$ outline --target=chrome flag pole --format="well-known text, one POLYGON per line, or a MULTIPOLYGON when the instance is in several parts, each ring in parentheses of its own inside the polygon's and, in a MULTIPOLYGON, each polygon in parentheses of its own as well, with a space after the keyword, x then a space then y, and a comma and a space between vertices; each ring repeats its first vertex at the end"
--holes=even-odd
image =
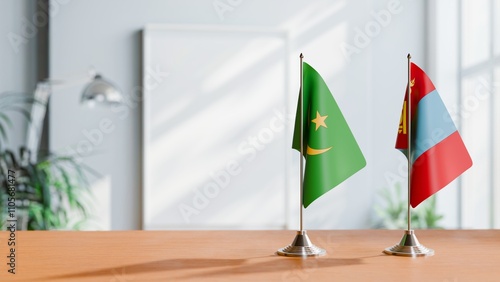
MULTIPOLYGON (((411 89, 412 85, 411 76, 411 55, 407 54, 408 66, 407 100, 406 102, 408 115, 406 120, 407 126, 407 146, 408 168, 408 192, 407 215, 407 229, 400 242, 400 243, 385 249, 383 252, 390 255, 407 256, 411 257, 430 256, 434 255, 434 250, 427 248, 420 244, 414 232, 411 228, 411 208, 410 203, 411 191, 412 151, 412 106, 411 89)), ((405 123, 404 118, 402 123, 405 123)), ((407 113, 403 113, 404 116, 407 113)))
POLYGON ((304 117, 303 113, 304 109, 303 107, 304 103, 303 86, 303 55, 301 52, 300 57, 300 98, 299 102, 300 116, 300 163, 299 167, 300 171, 299 183, 300 189, 300 230, 298 231, 294 240, 291 244, 278 250, 276 254, 283 256, 299 257, 318 256, 325 255, 326 251, 314 245, 310 240, 305 229, 303 229, 303 199, 304 195, 303 191, 304 165, 304 127, 304 117))

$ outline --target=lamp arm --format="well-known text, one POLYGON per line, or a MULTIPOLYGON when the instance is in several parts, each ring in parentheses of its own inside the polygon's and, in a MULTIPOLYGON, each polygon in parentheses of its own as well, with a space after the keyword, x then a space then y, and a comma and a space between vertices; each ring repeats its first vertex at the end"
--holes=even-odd
POLYGON ((90 68, 86 75, 85 76, 81 75, 75 76, 68 79, 67 79, 48 78, 39 83, 45 83, 49 84, 52 89, 55 90, 63 89, 64 88, 78 85, 82 84, 87 83, 93 80, 97 73, 94 68, 90 68))
POLYGON ((42 82, 38 82, 35 90, 34 95, 35 102, 31 108, 31 119, 28 125, 27 130, 27 138, 26 145, 31 153, 31 161, 36 163, 38 151, 40 146, 41 136, 43 130, 43 126, 44 122, 49 98, 52 92, 51 85, 49 82, 43 81, 42 82))
POLYGON ((50 96, 54 90, 58 90, 88 82, 95 78, 96 72, 92 66, 89 70, 86 76, 81 75, 68 79, 58 79, 48 78, 37 83, 34 95, 35 102, 32 106, 31 111, 31 120, 28 124, 26 138, 26 145, 31 153, 31 161, 36 162, 41 140, 48 103, 50 96))
POLYGON ((82 95, 82 100, 88 102, 100 98, 108 103, 122 103, 122 98, 120 93, 113 84, 108 81, 104 80, 101 76, 96 74, 95 70, 92 68, 85 79, 80 77, 67 80, 46 79, 40 82, 38 82, 34 93, 35 102, 32 106, 31 111, 31 120, 28 126, 26 135, 27 141, 26 146, 31 152, 31 161, 35 162, 36 161, 41 139, 46 112, 49 99, 54 90, 72 86, 86 82, 91 81, 85 89, 82 95))

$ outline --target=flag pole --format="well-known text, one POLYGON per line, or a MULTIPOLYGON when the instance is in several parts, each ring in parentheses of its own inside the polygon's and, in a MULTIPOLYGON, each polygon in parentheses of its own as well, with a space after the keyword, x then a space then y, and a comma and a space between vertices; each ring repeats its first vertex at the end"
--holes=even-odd
POLYGON ((300 57, 300 96, 300 166, 299 164, 300 170, 300 174, 299 178, 300 184, 299 183, 300 191, 300 200, 299 204, 300 212, 300 232, 303 232, 303 195, 304 195, 303 191, 304 169, 303 171, 304 161, 304 130, 303 126, 304 122, 303 117, 304 106, 303 100, 304 102, 303 89, 303 55, 301 52, 300 57))
POLYGON ((408 183, 407 208, 407 223, 408 225, 407 230, 410 231, 411 229, 411 209, 410 205, 411 185, 411 178, 412 156, 412 148, 411 144, 412 132, 412 106, 411 101, 412 103, 411 94, 411 55, 412 54, 408 53, 407 58, 408 64, 407 91, 408 95, 407 96, 408 101, 407 102, 408 108, 407 106, 408 111, 407 124, 408 124, 407 129, 407 140, 408 152, 407 150, 408 158, 408 174, 407 179, 408 183))
POLYGON ((434 250, 427 248, 421 244, 419 242, 411 227, 411 206, 410 202, 411 198, 411 182, 412 160, 412 148, 411 144, 412 138, 412 121, 411 86, 411 56, 408 52, 407 58, 408 62, 407 93, 407 102, 406 100, 408 116, 406 120, 407 124, 407 148, 408 170, 408 187, 407 220, 407 229, 400 242, 400 243, 388 248, 384 249, 384 253, 391 255, 414 257, 430 256, 434 255, 434 250))
POLYGON ((321 256, 326 254, 325 250, 314 245, 309 238, 306 230, 303 229, 303 194, 304 166, 304 125, 304 106, 303 77, 303 55, 301 52, 300 57, 300 88, 299 97, 300 123, 300 174, 299 178, 300 184, 299 183, 300 191, 300 228, 291 244, 283 248, 278 249, 277 254, 281 256, 300 257, 321 256))

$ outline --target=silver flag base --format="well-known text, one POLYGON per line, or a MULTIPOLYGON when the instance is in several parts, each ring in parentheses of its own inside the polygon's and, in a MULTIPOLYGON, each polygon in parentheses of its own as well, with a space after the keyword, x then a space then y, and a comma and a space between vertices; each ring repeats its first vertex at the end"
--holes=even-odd
POLYGON ((301 231, 297 231, 297 234, 292 244, 278 250, 276 254, 283 256, 299 257, 320 256, 325 255, 326 251, 314 245, 310 240, 305 230, 301 231))
POLYGON ((434 255, 434 250, 427 248, 419 243, 418 239, 414 233, 414 230, 406 230, 400 243, 391 247, 385 249, 383 252, 390 255, 404 256, 413 257, 430 256, 434 255))

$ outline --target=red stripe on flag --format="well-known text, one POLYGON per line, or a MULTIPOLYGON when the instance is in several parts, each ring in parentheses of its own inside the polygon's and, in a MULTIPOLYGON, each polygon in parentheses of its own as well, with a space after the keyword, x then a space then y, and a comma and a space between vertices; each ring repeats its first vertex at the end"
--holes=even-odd
POLYGON ((414 163, 412 167, 412 177, 410 202, 412 207, 416 207, 423 201, 447 185, 465 171, 472 166, 472 161, 468 152, 457 130, 448 137, 421 155, 414 163))
POLYGON ((430 79, 424 71, 414 63, 411 63, 411 73, 412 81, 414 78, 414 85, 412 88, 412 104, 417 105, 420 100, 424 97, 431 92, 435 90, 435 87, 430 79))
MULTIPOLYGON (((415 119, 418 112, 418 105, 421 99, 431 92, 435 90, 435 87, 430 79, 424 71, 414 63, 411 63, 411 99, 412 127, 419 126, 415 123, 415 119)), ((408 138, 407 134, 403 128, 408 129, 408 123, 409 107, 403 107, 403 109, 400 120, 400 127, 398 131, 398 134, 395 147, 398 149, 403 149, 403 150, 408 148, 408 138)), ((405 96, 404 101, 408 101, 408 89, 406 86, 405 96)))

